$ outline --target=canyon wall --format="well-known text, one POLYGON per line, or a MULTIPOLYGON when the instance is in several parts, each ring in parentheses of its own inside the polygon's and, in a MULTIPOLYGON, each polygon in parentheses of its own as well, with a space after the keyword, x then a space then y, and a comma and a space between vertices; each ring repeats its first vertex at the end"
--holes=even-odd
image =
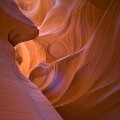
POLYGON ((42 92, 48 99, 53 105, 62 117, 66 120, 119 120, 120 118, 119 114, 120 108, 120 54, 119 56, 120 48, 120 0, 16 0, 17 3, 22 13, 30 19, 32 20, 39 30, 39 34, 37 38, 33 39, 30 41, 18 44, 15 48, 16 52, 16 62, 19 68, 24 75, 29 78, 32 82, 36 84, 42 92))

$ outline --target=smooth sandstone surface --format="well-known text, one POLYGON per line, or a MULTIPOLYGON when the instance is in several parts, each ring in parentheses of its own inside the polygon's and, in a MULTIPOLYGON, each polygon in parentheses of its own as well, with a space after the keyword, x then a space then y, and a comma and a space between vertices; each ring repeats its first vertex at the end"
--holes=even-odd
POLYGON ((58 120, 63 118, 65 120, 120 120, 120 53, 120 0, 14 0, 16 3, 11 0, 12 4, 6 3, 8 6, 4 4, 7 0, 2 0, 0 5, 1 9, 0 15, 5 16, 4 20, 2 18, 0 24, 4 29, 0 29, 1 43, 1 73, 2 77, 1 87, 3 91, 0 97, 0 102, 3 106, 0 110, 1 115, 6 117, 6 113, 12 117, 16 117, 21 116, 22 120, 26 117, 37 120, 37 119, 58 120), (15 7, 10 11, 11 4, 15 7), (48 99, 54 107, 54 108, 49 104, 48 99), (25 75, 29 79, 24 78, 25 75), (14 11, 15 8, 19 11, 14 11), (15 78, 12 80, 8 78, 15 78), (53 109, 55 108, 58 113, 53 109), (14 85, 11 81, 14 81, 14 85), (19 10, 16 5, 17 3, 19 10), (48 100, 44 97, 45 95, 48 100), (12 44, 14 48, 13 50, 12 44))
POLYGON ((15 62, 15 50, 13 46, 14 46, 19 43, 25 41, 32 39, 38 36, 38 30, 36 26, 26 17, 22 14, 14 1, 10 0, 1 0, 0 3, 0 68, 1 66, 0 73, 0 120, 54 120, 59 119, 57 120, 62 120, 62 119, 48 100, 41 92, 37 86, 33 84, 33 83, 20 73, 20 72, 15 62))

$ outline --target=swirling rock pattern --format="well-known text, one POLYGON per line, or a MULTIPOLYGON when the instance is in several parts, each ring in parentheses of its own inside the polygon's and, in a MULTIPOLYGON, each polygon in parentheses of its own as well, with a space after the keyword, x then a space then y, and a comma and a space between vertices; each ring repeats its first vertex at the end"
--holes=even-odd
POLYGON ((49 100, 60 114, 65 120, 119 120, 120 118, 119 114, 120 110, 120 57, 119 53, 120 49, 120 0, 16 0, 22 13, 31 19, 39 29, 39 33, 38 37, 31 42, 22 43, 21 45, 16 46, 19 52, 19 62, 21 57, 23 66, 19 63, 18 66, 23 73, 33 82, 39 87, 42 92, 49 100), (26 52, 22 52, 22 50, 25 46, 26 52), (33 49, 34 53, 30 50, 33 49), (30 56, 26 58, 25 56, 30 56))
MULTIPOLYGON (((37 37, 39 33, 37 28, 33 23, 33 22, 23 15, 19 9, 16 3, 12 0, 1 0, 0 3, 0 68, 1 66, 0 73, 0 120, 49 120, 54 120, 59 119, 57 120, 62 120, 61 116, 60 116, 48 100, 41 92, 38 87, 29 80, 24 76, 21 74, 15 62, 15 51, 14 46, 21 42, 36 38, 37 37)), ((28 52, 27 47, 22 45, 22 48, 19 50, 16 45, 16 54, 18 62, 18 67, 20 64, 21 66, 24 59, 23 54, 23 50, 27 58, 27 62, 28 61, 30 60, 28 52)), ((40 48, 35 48, 37 55, 37 50, 40 48)), ((32 60, 36 62, 37 60, 35 61, 34 59, 32 60)), ((31 46, 35 47, 34 45, 31 46)), ((26 72, 28 71, 23 71, 26 72)))

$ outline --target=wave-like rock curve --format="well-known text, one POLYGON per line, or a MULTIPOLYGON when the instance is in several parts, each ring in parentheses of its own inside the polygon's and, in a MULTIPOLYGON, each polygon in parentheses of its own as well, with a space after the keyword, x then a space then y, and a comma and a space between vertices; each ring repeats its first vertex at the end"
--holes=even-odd
POLYGON ((37 38, 32 41, 25 42, 20 44, 16 46, 16 59, 18 66, 23 74, 27 76, 33 83, 35 83, 56 109, 65 120, 107 120, 119 120, 120 102, 120 57, 119 53, 120 49, 120 4, 119 0, 16 0, 17 3, 22 13, 31 19, 39 29, 39 34, 37 38))

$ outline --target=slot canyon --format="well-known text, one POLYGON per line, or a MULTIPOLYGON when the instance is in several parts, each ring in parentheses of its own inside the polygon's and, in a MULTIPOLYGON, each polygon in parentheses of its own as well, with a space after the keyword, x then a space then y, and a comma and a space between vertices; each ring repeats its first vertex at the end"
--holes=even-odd
POLYGON ((0 74, 0 120, 120 120, 120 0, 0 0, 0 74))

